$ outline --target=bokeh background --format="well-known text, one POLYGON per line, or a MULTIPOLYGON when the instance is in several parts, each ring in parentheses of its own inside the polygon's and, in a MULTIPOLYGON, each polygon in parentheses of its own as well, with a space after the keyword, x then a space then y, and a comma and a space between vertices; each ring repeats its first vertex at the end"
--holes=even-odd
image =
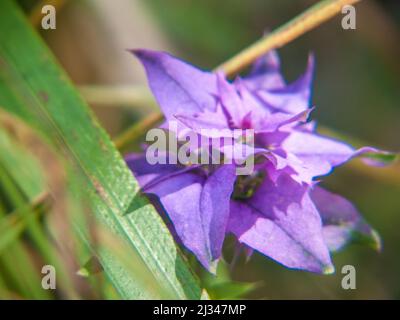
MULTIPOLYGON (((286 22, 316 2, 308 0, 246 0, 114 0, 60 1, 57 10, 57 30, 39 31, 59 61, 79 88, 110 135, 114 138, 134 122, 158 108, 141 94, 147 84, 140 64, 124 49, 143 47, 168 51, 206 69, 213 68, 256 40, 266 31, 272 30, 286 22)), ((393 151, 400 151, 400 2, 396 0, 377 1, 365 0, 356 6, 356 30, 342 30, 340 15, 280 49, 283 70, 288 81, 292 81, 304 71, 308 52, 315 52, 317 64, 314 85, 313 103, 316 107, 313 117, 323 126, 348 137, 356 144, 362 143, 393 151)), ((258 254, 247 263, 242 256, 232 269, 231 278, 236 281, 257 283, 256 289, 245 294, 243 298, 293 299, 400 299, 400 170, 393 170, 388 174, 377 173, 375 169, 356 170, 352 165, 334 170, 335 174, 325 179, 324 184, 331 190, 350 198, 380 234, 383 241, 383 251, 378 253, 367 247, 352 245, 333 257, 337 270, 334 275, 324 276, 289 270, 258 254), (341 286, 341 267, 348 264, 355 265, 357 273, 357 290, 343 290, 341 286)), ((34 8, 34 1, 22 0, 21 4, 28 13, 34 8)), ((232 254, 229 244, 225 254, 229 262, 232 254)), ((127 152, 138 146, 131 145, 127 152)))

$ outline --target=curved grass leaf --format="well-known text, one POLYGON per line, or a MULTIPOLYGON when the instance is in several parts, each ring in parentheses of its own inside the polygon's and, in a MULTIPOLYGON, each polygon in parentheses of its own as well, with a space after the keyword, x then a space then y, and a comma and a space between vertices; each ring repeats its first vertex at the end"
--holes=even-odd
MULTIPOLYGON (((38 130, 68 161, 82 178, 83 184, 79 196, 86 198, 95 214, 108 229, 128 243, 130 250, 125 253, 128 257, 137 252, 151 275, 172 298, 197 299, 201 298, 201 291, 196 279, 182 257, 165 225, 153 207, 139 195, 139 187, 123 160, 105 132, 99 125, 77 92, 40 39, 31 28, 13 1, 1 1, 0 6, 0 107, 16 115, 38 130)), ((115 258, 112 251, 101 251, 99 258, 107 275, 121 296, 126 299, 145 298, 160 298, 129 274, 123 264, 115 258)), ((88 241, 86 235, 82 232, 83 241, 88 241)))

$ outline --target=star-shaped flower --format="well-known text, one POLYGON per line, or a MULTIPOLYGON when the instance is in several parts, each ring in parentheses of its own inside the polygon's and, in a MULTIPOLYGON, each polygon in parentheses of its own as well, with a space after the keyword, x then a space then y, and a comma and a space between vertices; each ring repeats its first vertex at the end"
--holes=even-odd
POLYGON ((314 57, 310 55, 306 72, 295 82, 287 85, 280 72, 280 63, 276 52, 271 52, 256 62, 252 71, 247 77, 230 82, 222 74, 203 71, 165 53, 146 50, 132 50, 145 67, 150 87, 164 114, 166 121, 162 127, 169 128, 172 122, 177 123, 173 133, 179 137, 189 131, 209 141, 223 137, 239 129, 254 132, 252 147, 243 148, 243 137, 233 139, 220 145, 219 152, 236 160, 255 159, 254 171, 245 175, 236 175, 237 163, 187 165, 182 163, 150 165, 144 155, 129 155, 126 159, 145 193, 157 195, 155 201, 171 220, 177 236, 186 248, 193 252, 204 267, 213 271, 220 257, 225 235, 232 232, 238 241, 288 267, 322 273, 330 273, 334 271, 329 252, 340 249, 357 234, 377 243, 377 235, 361 217, 353 205, 343 198, 318 187, 320 177, 329 174, 333 168, 342 164, 357 156, 367 157, 369 164, 381 165, 372 155, 389 155, 385 152, 368 147, 357 150, 339 141, 319 135, 315 129, 315 124, 307 121, 312 108, 310 101, 314 64, 314 57))

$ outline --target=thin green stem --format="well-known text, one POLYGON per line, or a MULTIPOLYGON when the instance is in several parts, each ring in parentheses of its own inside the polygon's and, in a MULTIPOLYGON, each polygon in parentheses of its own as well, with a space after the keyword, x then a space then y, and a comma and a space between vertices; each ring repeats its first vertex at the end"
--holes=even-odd
POLYGON ((223 71, 226 75, 230 76, 235 74, 249 65, 270 50, 281 47, 285 45, 307 32, 340 13, 343 6, 354 4, 361 0, 324 0, 314 5, 290 21, 237 54, 227 61, 220 65, 217 69, 223 71))
POLYGON ((18 208, 13 212, 7 215, 0 220, 0 253, 9 245, 13 243, 26 229, 28 227, 31 220, 35 220, 37 222, 43 213, 48 212, 52 200, 47 192, 41 194, 30 203, 26 205, 28 208, 18 208), (29 210, 30 215, 25 215, 21 214, 21 211, 25 211, 29 210))
POLYGON ((159 122, 163 119, 163 115, 159 112, 154 112, 146 117, 142 120, 140 122, 136 123, 125 131, 119 136, 115 140, 114 138, 114 143, 117 148, 121 151, 122 150, 133 141, 144 134, 148 129, 155 126, 159 122))
POLYGON ((102 107, 124 107, 138 111, 143 107, 156 111, 158 107, 151 93, 147 87, 138 85, 121 85, 117 86, 97 85, 86 85, 77 87, 84 99, 91 105, 102 107))

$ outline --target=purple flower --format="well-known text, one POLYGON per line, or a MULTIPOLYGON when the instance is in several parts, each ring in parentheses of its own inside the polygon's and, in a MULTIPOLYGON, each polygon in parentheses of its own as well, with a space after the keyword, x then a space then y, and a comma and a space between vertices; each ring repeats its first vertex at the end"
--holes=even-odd
POLYGON ((220 256, 225 235, 230 232, 242 243, 288 267, 322 273, 330 273, 334 271, 329 252, 340 249, 356 235, 365 237, 375 243, 378 239, 376 234, 361 217, 353 205, 343 198, 318 187, 319 178, 330 173, 334 167, 341 165, 356 156, 366 157, 370 164, 381 164, 374 155, 387 155, 387 153, 369 147, 356 150, 346 144, 317 134, 314 123, 306 121, 312 109, 310 101, 314 62, 314 57, 310 55, 306 73, 293 83, 287 85, 280 72, 280 63, 276 52, 271 52, 256 62, 252 71, 245 79, 238 78, 233 82, 228 82, 222 74, 202 71, 165 53, 143 50, 132 50, 145 67, 150 87, 167 119, 164 128, 173 120, 179 124, 174 132, 177 136, 188 130, 200 136, 207 135, 208 130, 254 130, 254 148, 247 148, 245 154, 235 151, 244 145, 242 139, 234 139, 231 143, 221 145, 220 154, 232 154, 234 159, 254 157, 256 163, 253 172, 247 175, 236 176, 236 164, 208 165, 158 164, 150 166, 144 155, 129 155, 126 159, 145 193, 156 195, 156 201, 170 218, 177 236, 186 248, 193 252, 204 267, 213 272, 220 256))

